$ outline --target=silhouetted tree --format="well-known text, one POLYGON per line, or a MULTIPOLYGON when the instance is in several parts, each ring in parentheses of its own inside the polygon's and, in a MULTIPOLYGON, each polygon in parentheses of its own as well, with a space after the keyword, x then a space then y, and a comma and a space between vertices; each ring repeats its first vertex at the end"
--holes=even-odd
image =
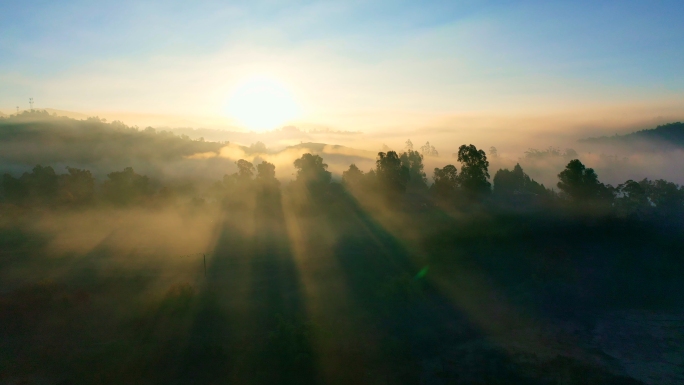
POLYGON ((49 166, 43 167, 39 165, 34 167, 33 171, 30 175, 29 183, 32 191, 32 195, 42 201, 52 200, 56 195, 58 188, 58 177, 53 168, 49 166))
POLYGON ((498 156, 498 151, 496 147, 492 146, 490 148, 490 154, 492 158, 497 158, 498 156))
POLYGON ((103 185, 104 196, 111 202, 119 204, 129 204, 140 200, 145 197, 150 196, 153 192, 148 176, 138 175, 132 167, 127 167, 122 171, 109 173, 107 176, 108 178, 103 185))
POLYGON ((401 160, 395 151, 390 151, 388 152, 379 152, 376 161, 376 173, 378 182, 385 192, 392 193, 401 193, 405 191, 409 178, 409 171, 407 167, 403 166, 401 160))
POLYGON ((266 161, 262 161, 257 167, 257 179, 261 181, 271 182, 276 181, 275 174, 275 165, 266 161))
POLYGON ((642 185, 632 180, 629 180, 624 183, 617 186, 616 191, 615 206, 618 213, 622 215, 629 215, 642 213, 650 208, 650 205, 646 191, 642 185))
POLYGON ((523 194, 546 195, 547 191, 544 186, 538 183, 532 179, 525 173, 520 165, 517 163, 513 170, 503 169, 498 170, 493 179, 494 184, 493 189, 493 194, 500 197, 508 196, 516 194, 523 194))
POLYGON ((467 146, 463 145, 460 146, 457 154, 457 159, 462 165, 459 177, 459 181, 462 189, 469 197, 474 198, 485 196, 490 193, 490 184, 488 180, 490 176, 488 172, 489 163, 484 150, 479 150, 472 144, 467 146))
POLYGON ((407 185, 407 189, 415 191, 419 191, 427 189, 427 180, 425 172, 424 173, 423 157, 424 156, 417 151, 409 150, 400 156, 402 166, 408 169, 409 175, 409 179, 407 185))
POLYGON ((434 146, 430 144, 429 140, 425 145, 421 146, 420 150, 424 156, 438 156, 438 152, 434 146))
POLYGON ((254 173, 255 169, 252 163, 243 159, 239 159, 236 163, 238 170, 234 177, 238 180, 242 182, 252 180, 254 173))
POLYGON ((638 183, 646 194, 648 198, 660 212, 681 213, 684 209, 684 189, 672 182, 669 182, 661 179, 653 181, 645 179, 638 183))
POLYGON ((37 165, 33 168, 31 173, 26 172, 19 178, 15 178, 6 173, 3 178, 3 188, 6 197, 10 202, 15 203, 46 204, 54 202, 57 196, 58 186, 58 177, 53 168, 49 166, 44 167, 40 165, 37 165))
POLYGON ((328 164, 323 163, 323 159, 320 156, 307 153, 294 161, 294 165, 297 170, 297 181, 303 182, 310 186, 315 185, 325 185, 330 183, 331 177, 331 173, 327 170, 328 164))
POLYGON ((459 186, 458 169, 452 165, 447 165, 442 168, 435 168, 433 176, 434 182, 430 189, 432 193, 438 197, 443 199, 454 196, 459 186))
POLYGON ((20 178, 16 178, 11 175, 7 173, 3 175, 3 180, 2 184, 4 195, 7 200, 12 203, 17 204, 23 203, 27 201, 29 197, 29 187, 27 183, 20 178))
POLYGON ((560 180, 557 185, 559 189, 565 193, 572 201, 578 202, 607 201, 613 197, 610 188, 599 182, 598 177, 592 168, 586 168, 577 158, 569 162, 564 171, 558 174, 560 180))
POLYGON ((262 142, 258 141, 255 143, 249 146, 249 152, 254 153, 266 153, 267 151, 266 145, 262 142))
POLYGON ((377 174, 373 168, 363 175, 363 186, 372 190, 376 189, 378 186, 378 181, 377 174))
POLYGON ((260 187, 262 192, 267 193, 265 192, 271 193, 279 191, 280 182, 276 179, 275 174, 275 165, 266 161, 261 161, 263 162, 257 165, 257 172, 256 181, 260 187))
POLYGON ((343 172, 342 175, 343 184, 347 187, 353 189, 358 188, 363 182, 364 178, 364 174, 355 164, 351 164, 348 170, 343 172))
POLYGON ((95 179, 89 170, 67 167, 68 174, 59 175, 60 189, 60 197, 65 201, 71 203, 84 203, 92 200, 95 188, 95 179))

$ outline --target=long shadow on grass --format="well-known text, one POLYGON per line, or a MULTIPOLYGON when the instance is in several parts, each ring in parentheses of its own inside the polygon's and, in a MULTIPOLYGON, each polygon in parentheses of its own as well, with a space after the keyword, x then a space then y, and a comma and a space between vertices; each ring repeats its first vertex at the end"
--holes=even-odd
POLYGON ((312 384, 315 378, 313 359, 308 339, 307 326, 299 280, 286 232, 279 192, 264 191, 257 194, 255 210, 226 218, 207 275, 207 285, 200 297, 199 309, 190 332, 188 347, 183 359, 180 376, 183 383, 210 383, 220 381, 241 384, 312 384), (244 232, 244 226, 253 226, 253 231, 244 232))
POLYGON ((481 332, 468 321, 466 315, 458 309, 431 284, 420 272, 425 266, 416 266, 403 246, 367 213, 358 204, 352 197, 346 195, 339 197, 344 202, 335 210, 330 212, 331 221, 341 235, 334 251, 347 280, 351 297, 360 319, 372 323, 372 327, 379 335, 380 371, 385 372, 389 383, 420 383, 424 361, 440 357, 450 347, 482 336, 481 332))

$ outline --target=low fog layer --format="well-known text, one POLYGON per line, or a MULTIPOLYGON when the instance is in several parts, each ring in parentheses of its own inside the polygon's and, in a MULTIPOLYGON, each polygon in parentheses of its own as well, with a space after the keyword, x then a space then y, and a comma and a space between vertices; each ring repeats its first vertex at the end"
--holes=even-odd
MULTIPOLYGON (((151 128, 141 129, 98 119, 76 120, 36 113, 0 119, 3 173, 0 200, 0 353, 3 376, 11 383, 218 383, 259 384, 386 383, 397 384, 440 383, 441 379, 534 385, 604 383, 627 385, 655 384, 680 375, 681 337, 661 322, 681 317, 684 265, 681 258, 684 223, 684 187, 652 175, 611 185, 592 166, 612 161, 577 147, 527 149, 518 154, 464 142, 449 154, 450 142, 418 139, 387 142, 375 151, 358 146, 308 142, 278 147, 266 143, 212 142, 151 128), (665 351, 656 361, 645 345, 665 351)), ((671 149, 648 153, 667 157, 682 153, 671 149)))
MULTIPOLYGON (((284 181, 293 179, 292 161, 307 152, 323 155, 336 180, 352 162, 366 172, 373 167, 377 152, 391 150, 400 152, 407 149, 407 139, 415 149, 425 155, 424 163, 430 180, 433 168, 455 163, 454 155, 461 144, 474 144, 488 153, 492 171, 512 167, 519 162, 529 175, 549 187, 553 187, 560 169, 572 158, 577 158, 596 170, 602 181, 615 185, 629 179, 640 180, 644 178, 665 179, 684 184, 684 176, 677 166, 684 161, 684 150, 680 142, 645 138, 627 141, 617 140, 585 140, 597 135, 585 127, 574 132, 569 127, 562 135, 541 128, 527 129, 520 127, 520 122, 512 123, 510 129, 492 128, 452 129, 440 128, 378 133, 367 133, 316 128, 306 131, 292 126, 264 133, 228 131, 209 129, 163 129, 130 127, 118 121, 110 123, 96 118, 77 120, 36 111, 5 117, 1 122, 0 171, 16 175, 29 170, 37 164, 50 165, 61 171, 66 167, 87 168, 101 181, 108 172, 129 167, 158 180, 202 180, 208 183, 236 170, 235 161, 245 159, 256 164, 263 160, 276 164, 278 178, 284 181)), ((611 131, 603 127, 593 132, 611 135, 611 131)))

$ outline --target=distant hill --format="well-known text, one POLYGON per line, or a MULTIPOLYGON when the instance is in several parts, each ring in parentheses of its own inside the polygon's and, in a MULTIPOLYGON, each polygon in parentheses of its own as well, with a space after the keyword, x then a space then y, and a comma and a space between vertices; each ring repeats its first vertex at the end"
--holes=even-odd
POLYGON ((72 118, 55 116, 44 110, 35 110, 0 118, 0 165, 3 170, 9 170, 31 167, 37 164, 50 165, 56 164, 73 165, 101 165, 113 169, 135 164, 154 164, 163 165, 173 161, 179 161, 190 155, 212 152, 218 153, 223 144, 191 139, 183 134, 179 136, 167 131, 157 131, 150 128, 143 130, 127 126, 120 122, 107 123, 97 118, 78 120, 72 118))
MULTIPOLYGON (((161 178, 166 176, 196 178, 208 177, 219 178, 234 171, 236 167, 234 163, 239 157, 255 162, 265 160, 277 164, 279 178, 286 178, 293 173, 292 161, 304 153, 309 152, 322 156, 332 172, 339 175, 353 162, 366 171, 373 167, 376 153, 343 146, 312 142, 305 142, 283 148, 268 149, 261 141, 245 147, 235 143, 207 141, 203 139, 192 139, 189 135, 151 128, 141 129, 128 126, 118 121, 107 122, 98 118, 90 118, 82 120, 52 114, 44 110, 35 110, 0 118, 0 176, 4 173, 19 175, 37 165, 52 166, 61 173, 66 166, 90 169, 96 177, 103 178, 107 173, 131 166, 139 173, 161 178)), ((269 133, 276 137, 286 137, 290 135, 302 135, 301 131, 293 127, 286 127, 269 133)), ((259 139, 268 134, 247 133, 242 139, 259 139)))
MULTIPOLYGON (((84 119, 94 115, 89 115, 81 113, 71 111, 61 110, 50 108, 41 108, 33 110, 36 112, 40 111, 40 112, 44 111, 51 115, 59 117, 67 117, 75 119, 84 119)), ((12 115, 16 115, 17 112, 13 109, 5 109, 0 111, 0 117, 7 117, 12 115)), ((32 111, 25 109, 20 111, 19 110, 19 114, 25 113, 29 113, 32 111)))
POLYGON ((333 145, 322 143, 307 142, 285 148, 283 151, 292 150, 303 150, 310 153, 317 154, 324 158, 325 162, 329 164, 334 169, 342 168, 345 169, 352 163, 368 168, 372 167, 378 152, 367 151, 339 145, 333 145))
POLYGON ((74 119, 86 119, 90 116, 89 115, 81 113, 69 111, 53 109, 51 108, 42 109, 47 112, 51 115, 54 115, 60 117, 66 117, 74 119))
POLYGON ((580 142, 594 144, 605 144, 626 145, 649 146, 654 149, 659 148, 663 149, 676 147, 679 148, 684 148, 684 123, 680 122, 676 122, 667 124, 660 125, 652 129, 647 129, 624 135, 616 135, 608 137, 587 138, 580 140, 580 142))

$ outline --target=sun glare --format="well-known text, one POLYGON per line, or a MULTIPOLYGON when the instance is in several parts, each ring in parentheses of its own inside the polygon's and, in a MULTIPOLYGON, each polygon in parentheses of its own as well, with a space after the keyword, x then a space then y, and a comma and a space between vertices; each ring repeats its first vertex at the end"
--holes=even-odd
POLYGON ((247 129, 261 131, 274 129, 297 117, 300 112, 300 108, 289 90, 278 81, 265 77, 254 77, 240 84, 233 90, 228 100, 227 113, 230 117, 236 120, 247 129))

